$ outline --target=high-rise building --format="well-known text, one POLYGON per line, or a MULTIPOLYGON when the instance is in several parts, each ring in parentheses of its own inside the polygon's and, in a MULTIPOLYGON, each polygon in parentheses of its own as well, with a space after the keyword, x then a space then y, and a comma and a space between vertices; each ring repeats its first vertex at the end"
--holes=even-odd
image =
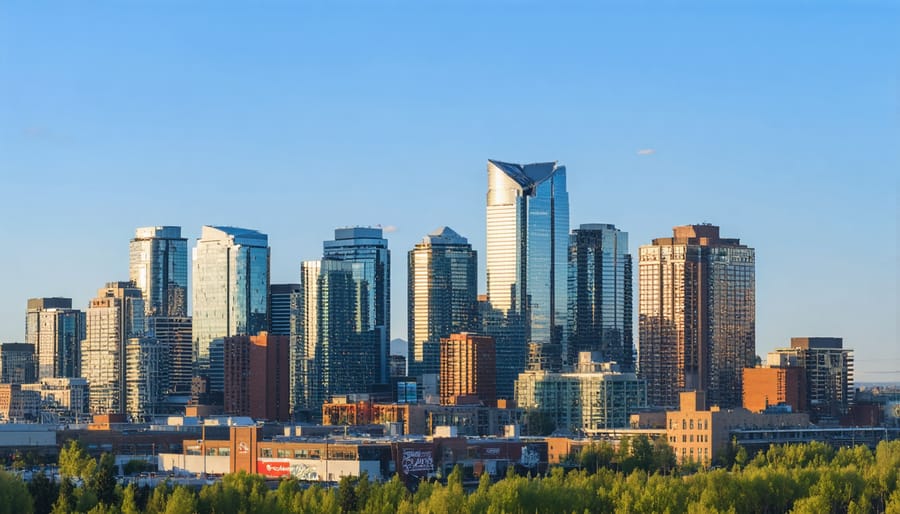
POLYGON ((32 383, 36 381, 35 353, 35 347, 27 343, 4 343, 0 345, 0 383, 15 384, 32 383))
POLYGON ((569 225, 569 210, 565 167, 552 162, 522 165, 489 160, 487 164, 488 186, 486 215, 487 237, 486 257, 487 291, 490 304, 502 317, 503 323, 484 327, 497 341, 497 392, 500 397, 512 398, 514 381, 526 365, 526 355, 530 354, 528 366, 556 371, 562 366, 562 350, 567 321, 567 256, 569 225), (527 352, 528 345, 532 345, 532 351, 527 352))
POLYGON ((142 291, 130 282, 108 282, 105 287, 98 290, 97 297, 91 300, 86 315, 86 339, 81 343, 82 375, 89 382, 89 406, 92 414, 123 414, 125 410, 125 397, 126 345, 130 339, 143 337, 145 328, 145 308, 142 291))
POLYGON ((254 230, 219 226, 204 226, 193 253, 192 335, 194 339, 196 375, 207 378, 210 391, 220 393, 224 391, 223 360, 223 338, 236 335, 254 335, 268 328, 268 294, 270 270, 270 252, 267 235, 254 230))
POLYGON ((440 391, 440 401, 442 405, 452 405, 466 397, 477 398, 485 406, 495 406, 497 402, 496 387, 496 351, 493 338, 469 333, 457 333, 441 340, 440 371, 439 387, 440 391))
POLYGON ((426 374, 437 375, 439 371, 439 348, 441 339, 448 337, 452 334, 473 330, 477 307, 477 255, 467 240, 448 227, 441 227, 428 235, 408 253, 408 351, 409 375, 416 377, 426 374))
POLYGON ((821 423, 836 423, 849 412, 854 400, 853 351, 843 347, 843 339, 835 337, 793 337, 790 348, 777 349, 774 356, 770 353, 769 360, 779 356, 790 365, 803 368, 805 382, 806 404, 812 420, 821 423))
POLYGON ((649 404, 659 406, 677 406, 679 393, 685 391, 704 391, 709 404, 727 408, 741 407, 743 369, 755 365, 755 250, 742 244, 739 239, 719 238, 719 227, 705 224, 675 227, 673 237, 655 239, 652 244, 640 247, 639 264, 639 375, 647 380, 649 404))
POLYGON ((130 243, 130 254, 129 277, 144 294, 146 316, 183 317, 187 316, 187 295, 188 267, 187 239, 181 237, 181 228, 176 226, 137 227, 134 238, 130 243))
POLYGON ((224 409, 227 414, 247 416, 257 419, 273 421, 286 421, 290 420, 289 381, 289 336, 270 334, 262 332, 254 336, 236 336, 225 338, 225 376, 224 409))
POLYGON ((269 290, 269 303, 268 310, 269 320, 268 333, 274 335, 284 335, 289 336, 296 333, 299 320, 299 304, 301 297, 301 291, 300 284, 271 284, 269 290))
POLYGON ((365 277, 369 263, 324 259, 320 261, 304 261, 301 266, 301 286, 302 290, 300 335, 295 356, 295 369, 300 371, 294 376, 293 397, 295 418, 306 416, 319 417, 322 405, 333 396, 365 392, 379 381, 377 349, 381 330, 368 322, 369 304, 366 297, 370 284, 365 277))
POLYGON ((375 381, 384 384, 389 383, 390 325, 390 253, 387 240, 383 238, 382 228, 364 227, 335 228, 335 240, 324 242, 324 259, 356 263, 353 267, 353 277, 359 286, 358 295, 360 306, 357 322, 361 332, 373 331, 375 338, 375 381))
POLYGON ((134 337, 128 339, 125 344, 125 374, 124 378, 125 386, 125 412, 132 422, 149 422, 157 412, 168 382, 167 377, 167 347, 159 343, 156 339, 147 337, 134 337))
POLYGON ((26 324, 26 342, 35 346, 38 378, 76 377, 80 376, 80 345, 85 336, 85 312, 72 308, 71 298, 57 298, 30 298, 27 303, 26 324))
POLYGON ((170 395, 187 395, 191 393, 191 385, 193 374, 193 358, 192 319, 188 317, 169 317, 153 316, 146 319, 148 336, 156 340, 161 349, 163 359, 159 373, 163 382, 160 386, 164 393, 170 395))
POLYGON ((792 412, 806 412, 806 383, 803 369, 797 366, 789 366, 781 367, 769 366, 766 367, 745 368, 743 374, 743 407, 752 412, 761 412, 772 406, 789 406, 792 412))
POLYGON ((580 352, 599 352, 602 361, 615 361, 623 371, 634 371, 634 347, 632 333, 632 260, 628 250, 628 234, 609 224, 582 224, 579 229, 573 230, 569 238, 568 285, 568 295, 569 335, 567 339, 567 358, 573 365, 580 352))

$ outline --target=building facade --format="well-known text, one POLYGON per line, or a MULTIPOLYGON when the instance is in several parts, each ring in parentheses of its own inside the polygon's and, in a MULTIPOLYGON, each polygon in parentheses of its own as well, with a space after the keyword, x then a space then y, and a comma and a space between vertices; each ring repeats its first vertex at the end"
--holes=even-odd
POLYGON ((160 386, 166 395, 186 395, 191 393, 191 385, 193 374, 193 352, 192 321, 191 317, 168 317, 154 316, 147 318, 147 335, 155 339, 160 346, 164 359, 161 363, 161 374, 163 382, 160 386))
POLYGON ((233 336, 225 339, 225 376, 224 409, 226 414, 251 417, 258 420, 279 421, 288 421, 290 417, 289 348, 289 336, 272 334, 263 332, 253 336, 233 336))
POLYGON ((358 288, 358 315, 357 320, 360 332, 372 332, 374 336, 375 378, 376 383, 385 384, 389 382, 390 329, 390 251, 381 227, 348 227, 335 229, 335 236, 334 240, 324 242, 323 260, 339 261, 354 264, 352 268, 354 280, 358 288))
POLYGON ((842 416, 848 414, 854 402, 854 388, 853 355, 852 350, 844 348, 842 338, 830 337, 793 337, 790 348, 778 349, 773 353, 783 356, 791 363, 803 369, 805 381, 806 403, 813 421, 828 424, 836 424, 842 416))
POLYGON ((26 343, 4 343, 0 345, 0 383, 9 384, 17 384, 32 383, 36 381, 35 348, 33 345, 26 343))
POLYGON ((295 355, 291 357, 297 371, 293 377, 294 416, 319 417, 323 403, 333 396, 364 392, 381 380, 378 365, 381 330, 372 325, 367 317, 371 312, 366 297, 370 289, 365 277, 368 263, 326 259, 319 261, 304 261, 301 266, 301 287, 302 291, 300 333, 295 355))
POLYGON ((224 338, 237 335, 253 335, 266 330, 268 325, 268 294, 270 270, 270 252, 267 235, 254 230, 232 227, 204 226, 193 253, 193 300, 192 335, 194 339, 195 373, 207 379, 210 391, 220 393, 224 390, 223 352, 224 338))
POLYGON ((125 344, 125 413, 132 422, 148 422, 159 410, 159 406, 163 399, 168 382, 168 363, 167 346, 159 343, 156 339, 148 337, 134 337, 128 339, 125 344))
POLYGON ((609 224, 583 224, 577 230, 573 230, 569 238, 568 271, 568 316, 567 359, 570 364, 574 364, 580 352, 600 352, 602 361, 615 361, 623 371, 634 371, 634 353, 632 307, 633 303, 632 286, 632 259, 628 249, 628 234, 609 224))
POLYGON ((143 292, 147 316, 180 317, 187 316, 188 259, 186 238, 181 237, 181 228, 176 226, 137 227, 134 238, 130 241, 130 253, 129 278, 143 292))
POLYGON ((441 227, 428 235, 408 253, 408 351, 409 375, 415 377, 427 374, 436 376, 439 372, 440 340, 453 334, 473 330, 477 306, 477 255, 467 240, 448 227, 441 227))
POLYGON ((600 356, 596 353, 582 352, 575 372, 557 373, 530 370, 520 374, 516 384, 516 405, 525 410, 538 410, 553 420, 557 429, 575 432, 588 433, 593 430, 628 427, 631 414, 647 407, 647 385, 632 372, 621 373, 609 363, 600 363, 595 360, 600 356))
POLYGON ((464 332, 451 335, 441 340, 440 351, 439 396, 441 405, 453 405, 461 402, 465 398, 477 398, 484 406, 493 406, 497 405, 496 380, 496 350, 493 338, 464 332))
POLYGON ((789 406, 792 412, 807 412, 805 375, 802 368, 796 367, 767 367, 745 368, 743 374, 743 407, 752 412, 761 412, 772 406, 784 405, 789 406))
POLYGON ((53 298, 32 298, 27 301, 26 324, 26 343, 33 345, 35 349, 35 359, 37 363, 37 374, 39 378, 70 377, 80 377, 80 345, 85 336, 85 312, 72 308, 72 299, 55 297, 53 298))
POLYGON ((675 227, 673 237, 655 239, 652 244, 640 247, 639 264, 639 375, 648 381, 648 403, 657 406, 676 406, 681 391, 705 391, 707 400, 724 408, 741 406, 743 368, 755 365, 755 250, 740 243, 739 239, 724 239, 719 237, 719 227, 711 225, 689 225, 675 227))
POLYGON ((125 348, 129 339, 143 337, 145 328, 145 309, 142 291, 131 282, 109 282, 105 287, 98 290, 97 297, 91 300, 86 315, 86 337, 81 346, 81 361, 82 376, 89 382, 89 406, 91 414, 123 414, 125 410, 125 348))
POLYGON ((487 293, 491 308, 497 311, 503 321, 485 325, 485 331, 495 337, 497 348, 497 386, 499 397, 512 398, 514 380, 528 363, 529 367, 558 371, 562 364, 562 353, 567 321, 567 255, 569 224, 569 210, 565 167, 552 162, 522 165, 489 160, 487 166, 488 184, 486 218, 487 235, 486 258, 487 293))

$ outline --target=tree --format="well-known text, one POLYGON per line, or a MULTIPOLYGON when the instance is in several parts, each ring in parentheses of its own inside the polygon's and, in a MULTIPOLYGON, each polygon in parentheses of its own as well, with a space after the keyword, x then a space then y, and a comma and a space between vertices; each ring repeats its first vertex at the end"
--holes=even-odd
POLYGON ((29 514, 33 512, 33 505, 32 498, 27 488, 21 479, 4 471, 0 471, 0 514, 29 514))
POLYGON ((112 505, 118 503, 116 496, 115 459, 110 453, 103 453, 94 471, 88 478, 87 483, 87 487, 94 492, 98 501, 106 505, 112 505))
POLYGON ((77 478, 85 482, 92 475, 96 466, 95 460, 87 454, 83 446, 77 440, 70 440, 66 447, 60 450, 58 462, 59 466, 60 476, 67 478, 77 478))
POLYGON ((124 490, 121 505, 121 514, 140 514, 141 510, 138 505, 137 498, 137 487, 131 482, 124 490))
POLYGON ((39 473, 34 476, 28 484, 28 491, 34 501, 34 510, 35 514, 48 514, 52 511, 54 502, 59 494, 59 486, 52 481, 43 473, 39 473))
POLYGON ((169 497, 164 514, 194 514, 197 510, 197 499, 192 491, 182 486, 176 486, 169 497))
POLYGON ((349 513, 357 510, 357 497, 354 486, 354 482, 350 476, 343 476, 340 481, 337 492, 338 503, 340 504, 342 513, 349 513))

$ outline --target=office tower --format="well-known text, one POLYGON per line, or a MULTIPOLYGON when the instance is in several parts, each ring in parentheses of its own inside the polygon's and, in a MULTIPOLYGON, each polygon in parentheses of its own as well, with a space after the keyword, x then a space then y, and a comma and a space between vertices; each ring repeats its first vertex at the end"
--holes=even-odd
POLYGON ((145 337, 132 337, 125 342, 125 412, 132 422, 146 422, 151 420, 163 398, 167 382, 166 364, 168 360, 166 347, 153 338, 145 337))
POLYGON ((561 368, 563 339, 567 322, 567 257, 569 214, 565 167, 552 163, 520 165, 489 160, 487 165, 488 183, 486 218, 487 233, 486 264, 488 301, 502 318, 502 323, 484 327, 497 341, 497 392, 500 397, 512 398, 514 381, 526 364, 526 347, 531 343, 533 350, 528 364, 532 368, 545 368, 553 371, 561 368))
POLYGON ((192 333, 194 344, 196 374, 207 379, 210 392, 223 393, 223 338, 236 335, 254 335, 267 329, 268 319, 267 307, 270 270, 269 265, 270 254, 267 235, 254 230, 231 227, 204 226, 193 252, 193 300, 192 333))
POLYGON ((576 358, 572 372, 554 373, 543 371, 526 371, 520 374, 516 382, 516 404, 523 409, 539 411, 554 421, 556 429, 575 432, 587 432, 591 430, 629 427, 629 418, 631 414, 646 408, 647 386, 632 372, 621 372, 617 366, 609 362, 602 362, 602 354, 598 352, 580 352, 576 358))
POLYGON ((441 227, 428 235, 408 253, 408 344, 409 376, 419 377, 425 374, 437 375, 439 371, 439 350, 440 340, 450 335, 475 329, 474 322, 477 306, 477 256, 468 241, 448 227, 441 227))
POLYGON ((442 405, 451 405, 466 401, 464 397, 475 397, 487 406, 495 406, 497 402, 496 385, 496 350, 493 338, 486 336, 480 336, 469 333, 457 333, 441 340, 440 347, 440 401, 442 405))
POLYGON ((36 381, 35 353, 35 347, 27 343, 4 343, 0 345, 0 383, 15 384, 32 383, 36 381))
POLYGON ((755 250, 741 244, 739 239, 719 238, 719 226, 704 224, 675 227, 673 237, 654 239, 652 245, 641 246, 639 257, 639 375, 648 381, 648 402, 656 406, 677 406, 679 392, 702 390, 710 404, 726 408, 741 407, 742 369, 755 365, 755 250))
POLYGON ((191 393, 191 383, 193 375, 192 334, 192 319, 188 317, 164 317, 154 316, 146 319, 148 336, 156 340, 164 356, 159 373, 163 382, 160 386, 163 392, 170 395, 187 395, 191 393))
POLYGON ((98 290, 97 297, 91 300, 86 315, 86 337, 81 345, 82 375, 89 382, 89 406, 92 414, 121 414, 125 412, 125 391, 126 345, 130 339, 143 337, 145 325, 144 320, 145 308, 142 291, 130 282, 108 282, 105 287, 98 290))
POLYGON ((256 419, 274 421, 286 421, 290 420, 289 381, 289 336, 270 334, 262 332, 254 336, 234 336, 225 338, 225 376, 224 409, 226 414, 252 417, 256 419))
MULTIPOLYGON (((849 411, 854 399, 853 350, 843 348, 843 338, 831 337, 793 337, 791 341, 791 347, 778 349, 774 352, 784 362, 803 369, 804 376, 807 408, 813 421, 828 424, 834 424, 849 411)), ((770 354, 769 359, 776 358, 770 354)))
POLYGON ((322 404, 333 396, 365 392, 379 381, 378 356, 376 352, 382 331, 380 327, 373 327, 368 318, 370 304, 367 300, 370 284, 366 279, 369 263, 324 259, 320 261, 304 261, 301 266, 301 286, 302 292, 300 332, 295 367, 300 370, 294 378, 294 416, 320 416, 322 404))
POLYGON ((632 260, 628 250, 628 234, 609 224, 582 224, 578 230, 573 230, 569 238, 568 269, 568 297, 569 335, 567 339, 567 357, 573 365, 581 352, 599 352, 601 361, 616 361, 622 371, 634 371, 634 348, 632 334, 632 260))
POLYGON ((300 284, 271 284, 269 290, 269 300, 268 312, 269 316, 268 333, 275 335, 284 335, 289 336, 297 331, 297 324, 299 320, 299 304, 301 297, 301 293, 300 284))
POLYGON ((187 239, 181 237, 181 228, 176 226, 137 227, 134 238, 130 243, 130 256, 129 277, 143 293, 147 316, 180 317, 187 317, 187 274, 188 268, 187 239))
POLYGON ((355 263, 353 270, 354 279, 358 284, 358 292, 361 310, 357 319, 361 332, 373 331, 375 336, 375 381, 384 384, 389 382, 389 371, 388 367, 390 336, 390 255, 387 240, 382 237, 382 229, 369 227, 350 227, 335 229, 335 240, 324 242, 324 260, 334 260, 355 263))
POLYGON ((399 379, 407 376, 407 361, 405 356, 392 354, 389 359, 390 369, 390 375, 391 379, 399 379))
POLYGON ((26 343, 34 345, 38 370, 38 378, 71 377, 80 377, 80 345, 85 336, 85 312, 72 308, 71 298, 30 298, 27 303, 26 324, 26 343))

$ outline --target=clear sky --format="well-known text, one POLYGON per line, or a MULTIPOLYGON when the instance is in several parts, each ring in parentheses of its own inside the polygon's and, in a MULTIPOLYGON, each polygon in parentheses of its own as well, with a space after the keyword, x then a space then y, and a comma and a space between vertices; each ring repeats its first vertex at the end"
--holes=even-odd
POLYGON ((900 3, 871 1, 549 2, 508 1, 256 2, 137 0, 85 2, 4 1, 0 9, 0 242, 0 342, 22 341, 27 297, 70 296, 81 309, 106 281, 128 279, 128 243, 137 225, 181 225, 192 246, 202 224, 228 224, 261 230, 271 237, 273 282, 298 282, 300 260, 316 259, 335 226, 382 224, 393 252, 392 337, 406 337, 406 252, 429 231, 446 224, 468 238, 480 254, 480 287, 483 291, 484 214, 487 158, 523 162, 556 160, 567 166, 572 223, 612 223, 629 232, 632 252, 681 224, 711 222, 757 250, 757 354, 788 344, 790 336, 839 336, 856 351, 857 381, 900 380, 898 293, 898 178, 900 167, 900 3))

